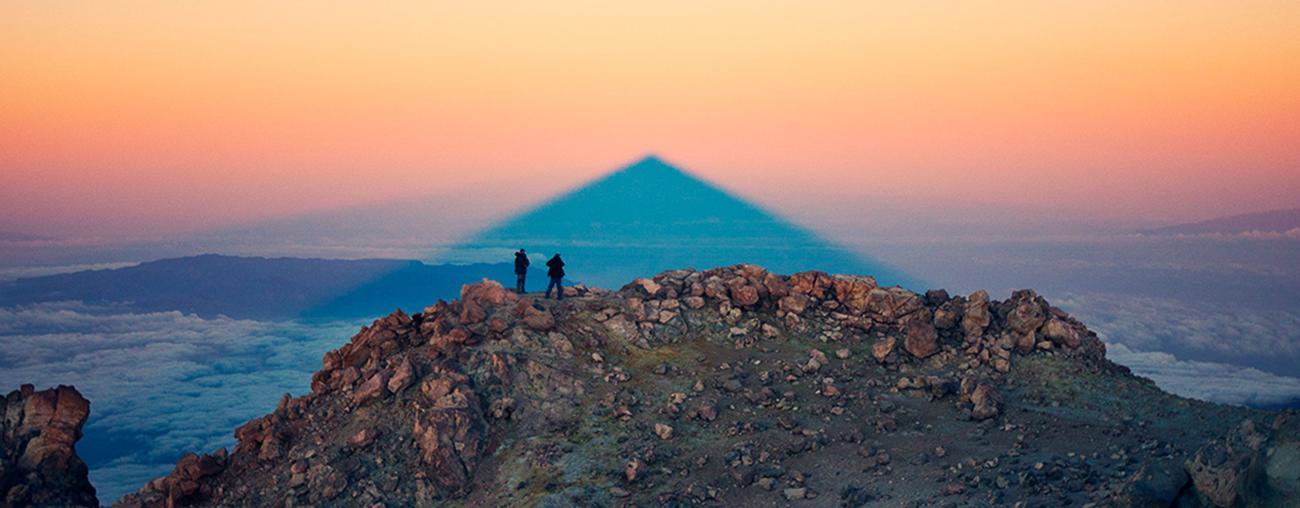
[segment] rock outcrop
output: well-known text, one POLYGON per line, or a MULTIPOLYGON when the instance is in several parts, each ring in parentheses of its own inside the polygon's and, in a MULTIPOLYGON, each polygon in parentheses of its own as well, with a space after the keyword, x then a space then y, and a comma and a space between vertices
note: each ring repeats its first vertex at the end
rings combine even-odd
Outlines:
POLYGON ((1270 427, 1262 428, 1251 420, 1245 420, 1236 428, 1221 438, 1208 442, 1186 461, 1185 467, 1191 483, 1189 491, 1197 502, 1218 507, 1248 506, 1300 500, 1300 423, 1291 414, 1277 417, 1270 427))
POLYGON ((24 385, 0 400, 0 414, 4 415, 0 427, 0 506, 46 506, 53 507, 98 506, 95 489, 89 483, 87 466, 76 454, 75 445, 82 435, 82 429, 89 415, 89 402, 72 386, 64 386, 38 391, 31 385, 24 385))
POLYGON ((956 495, 976 504, 1038 506, 1112 502, 1155 473, 1133 479, 1141 466, 1184 459, 1205 439, 1227 430, 1223 424, 1181 434, 1165 426, 1204 418, 1212 409, 1167 395, 1105 359, 1105 347, 1094 333, 1029 290, 999 303, 982 291, 968 296, 879 287, 873 278, 806 272, 783 277, 750 264, 703 271, 677 270, 635 281, 617 291, 570 287, 563 302, 517 295, 494 282, 467 285, 457 301, 436 303, 417 314, 396 312, 362 329, 348 344, 326 354, 308 395, 284 398, 273 412, 237 428, 235 448, 185 456, 171 473, 118 502, 119 506, 309 505, 332 506, 413 505, 493 506, 809 504, 855 506, 885 500, 894 505, 956 495), (1188 406, 1186 421, 1166 414, 1154 425, 1153 406, 1188 406))

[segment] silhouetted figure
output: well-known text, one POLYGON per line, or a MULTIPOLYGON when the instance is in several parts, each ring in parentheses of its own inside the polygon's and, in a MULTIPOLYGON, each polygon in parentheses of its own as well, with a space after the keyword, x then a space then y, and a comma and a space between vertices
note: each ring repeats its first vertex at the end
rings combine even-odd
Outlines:
POLYGON ((514 266, 515 273, 517 277, 517 282, 516 289, 517 293, 522 294, 526 292, 525 287, 525 283, 527 272, 530 262, 524 249, 521 248, 515 255, 514 266))
POLYGON ((546 298, 549 298, 552 288, 557 289, 557 299, 563 300, 563 295, 562 280, 565 275, 564 268, 565 264, 558 253, 545 264, 549 267, 547 276, 551 279, 546 291, 546 298))

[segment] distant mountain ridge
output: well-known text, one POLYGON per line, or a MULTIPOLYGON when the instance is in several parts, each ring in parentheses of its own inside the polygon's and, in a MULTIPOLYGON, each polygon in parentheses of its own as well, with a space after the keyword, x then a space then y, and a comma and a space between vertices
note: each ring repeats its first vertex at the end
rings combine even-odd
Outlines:
POLYGON ((1159 235, 1195 235, 1218 234, 1238 234, 1254 232, 1267 233, 1283 233, 1294 230, 1300 229, 1300 208, 1294 208, 1228 216, 1197 222, 1170 226, 1143 231, 1144 234, 1159 235))
POLYGON ((54 238, 45 236, 24 233, 11 231, 0 231, 0 242, 24 242, 47 241, 54 240, 54 238))
POLYGON ((346 318, 389 312, 397 308, 417 309, 432 299, 455 297, 463 284, 510 276, 511 264, 430 265, 414 260, 371 259, 353 260, 243 257, 209 254, 197 256, 163 259, 123 268, 86 271, 22 279, 0 284, 0 306, 71 300, 94 304, 124 304, 133 310, 149 312, 176 310, 205 317, 224 316, 251 319, 346 318))

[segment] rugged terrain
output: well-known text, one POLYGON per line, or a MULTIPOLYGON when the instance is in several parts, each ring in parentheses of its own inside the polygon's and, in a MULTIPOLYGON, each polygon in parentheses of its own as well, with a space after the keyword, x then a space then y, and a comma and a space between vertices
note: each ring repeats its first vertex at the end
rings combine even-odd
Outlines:
POLYGON ((37 392, 32 385, 25 385, 0 399, 0 413, 3 417, 0 427, 0 506, 84 506, 96 504, 96 494, 87 477, 87 467, 75 452, 75 443, 82 437, 82 428, 89 414, 89 403, 74 387, 64 386, 37 392))
POLYGON ((118 506, 614 506, 744 505, 759 506, 1286 506, 1287 496, 1300 495, 1300 423, 1292 413, 1270 413, 1176 398, 1104 358, 1104 344, 1086 327, 1028 290, 994 302, 983 291, 965 297, 878 287, 872 278, 808 272, 782 277, 750 264, 699 272, 682 269, 635 281, 616 292, 573 287, 563 302, 516 295, 493 282, 468 285, 458 301, 438 303, 417 314, 394 313, 361 330, 349 344, 327 354, 307 396, 284 398, 274 412, 237 428, 235 449, 184 456, 172 473, 117 502, 118 506))

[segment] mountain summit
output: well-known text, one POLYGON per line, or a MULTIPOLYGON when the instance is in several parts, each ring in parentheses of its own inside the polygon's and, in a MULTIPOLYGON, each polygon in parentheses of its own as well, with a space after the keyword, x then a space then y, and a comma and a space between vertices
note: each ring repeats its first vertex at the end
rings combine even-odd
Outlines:
POLYGON ((520 246, 541 257, 558 251, 569 261, 574 279, 594 286, 614 286, 640 274, 657 272, 683 266, 705 268, 750 262, 785 271, 817 269, 835 272, 871 274, 887 285, 920 286, 908 277, 880 263, 847 250, 661 160, 652 155, 496 225, 451 249, 450 257, 460 259, 503 258, 520 246))
MULTIPOLYGON (((1177 398, 1105 359, 1105 347, 1096 334, 1028 289, 999 302, 981 291, 965 296, 879 287, 871 277, 807 272, 781 276, 752 264, 703 271, 677 270, 636 280, 617 291, 573 288, 563 302, 520 296, 491 281, 464 286, 460 298, 409 315, 400 310, 363 328, 346 344, 326 354, 307 395, 285 396, 273 411, 236 428, 234 448, 183 456, 172 472, 115 503, 122 508, 198 506, 601 506, 1088 506, 1127 507, 1292 506, 1300 491, 1300 421, 1291 413, 1273 413, 1177 398)), ((14 435, 64 438, 67 434, 43 427, 51 411, 27 401, 26 420, 14 435)), ((57 493, 20 487, 3 498, 17 505, 57 493)), ((18 466, 60 478, 59 464, 19 459, 18 466)), ((25 457, 46 447, 29 444, 6 457, 25 457)), ((10 417, 21 399, 9 396, 10 417)))

